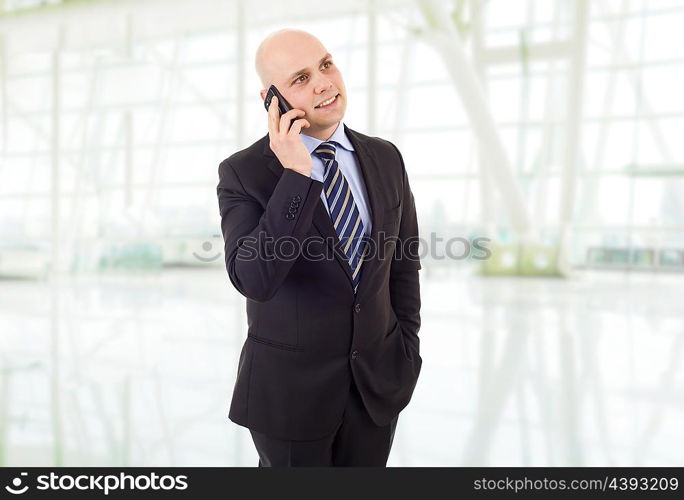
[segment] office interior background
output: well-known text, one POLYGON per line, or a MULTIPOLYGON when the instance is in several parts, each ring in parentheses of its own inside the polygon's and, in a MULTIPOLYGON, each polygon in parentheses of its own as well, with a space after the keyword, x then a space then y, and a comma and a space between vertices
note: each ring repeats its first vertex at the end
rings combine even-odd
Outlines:
POLYGON ((302 28, 321 38, 343 73, 350 99, 344 123, 358 131, 392 141, 402 150, 416 201, 422 239, 422 372, 411 404, 401 413, 388 466, 682 466, 684 431, 684 318, 682 304, 684 257, 684 47, 681 42, 684 0, 380 0, 333 2, 257 0, 76 1, 0 0, 0 466, 255 466, 258 459, 248 432, 227 419, 240 348, 246 336, 245 299, 230 285, 224 265, 216 191, 218 162, 267 134, 267 124, 253 62, 256 46, 270 32, 285 27, 302 28), (472 248, 475 238, 488 238, 487 254, 472 248))

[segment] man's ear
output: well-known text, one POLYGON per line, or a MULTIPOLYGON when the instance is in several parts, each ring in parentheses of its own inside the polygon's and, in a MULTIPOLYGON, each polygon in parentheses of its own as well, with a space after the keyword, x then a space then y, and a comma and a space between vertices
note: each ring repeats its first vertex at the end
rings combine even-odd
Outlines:
POLYGON ((268 92, 267 89, 263 89, 260 91, 260 95, 262 99, 262 101, 264 101, 267 93, 268 92))

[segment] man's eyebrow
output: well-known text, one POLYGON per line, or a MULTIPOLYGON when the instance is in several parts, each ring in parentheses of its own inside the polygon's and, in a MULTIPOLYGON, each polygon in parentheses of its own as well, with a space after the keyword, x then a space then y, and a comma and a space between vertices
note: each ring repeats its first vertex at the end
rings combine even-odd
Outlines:
MULTIPOLYGON (((291 80, 296 77, 307 72, 310 68, 305 68, 297 71, 291 75, 287 80, 291 80)), ((326 53, 326 55, 320 60, 318 65, 320 66, 326 59, 332 58, 331 54, 330 53, 326 53)))

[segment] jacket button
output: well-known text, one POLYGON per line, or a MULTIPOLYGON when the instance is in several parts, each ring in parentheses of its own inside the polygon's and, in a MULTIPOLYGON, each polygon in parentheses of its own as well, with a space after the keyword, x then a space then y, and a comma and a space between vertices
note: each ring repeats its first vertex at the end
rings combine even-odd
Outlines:
POLYGON ((298 195, 297 195, 293 197, 292 200, 293 201, 297 203, 299 203, 301 201, 301 197, 298 195))
POLYGON ((354 360, 358 358, 359 354, 360 353, 356 350, 354 350, 351 354, 351 359, 354 360))
POLYGON ((357 314, 358 313, 360 312, 361 308, 360 304, 357 303, 356 305, 355 303, 354 310, 357 314))
POLYGON ((291 214, 295 214, 297 212, 297 208, 293 206, 290 206, 288 210, 289 213, 291 214))
POLYGON ((284 216, 288 219, 291 220, 295 218, 295 215, 292 213, 288 213, 284 216))

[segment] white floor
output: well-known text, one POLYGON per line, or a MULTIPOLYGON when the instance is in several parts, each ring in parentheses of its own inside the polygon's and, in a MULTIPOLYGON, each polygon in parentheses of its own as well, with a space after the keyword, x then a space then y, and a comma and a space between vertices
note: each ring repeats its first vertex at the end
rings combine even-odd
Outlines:
MULTIPOLYGON (((681 466, 684 460, 684 373, 681 368, 684 348, 684 275, 583 273, 570 280, 519 278, 481 278, 462 271, 423 274, 422 374, 412 402, 400 417, 389 466, 627 466, 636 465, 681 466)), ((0 281, 0 466, 70 465, 163 466, 255 466, 257 458, 248 432, 226 418, 246 322, 243 299, 233 291, 223 269, 167 270, 159 274, 73 278, 56 287, 33 281, 0 281)))

